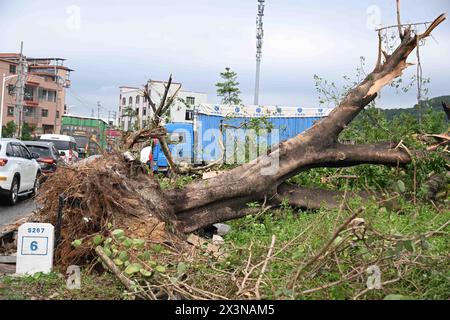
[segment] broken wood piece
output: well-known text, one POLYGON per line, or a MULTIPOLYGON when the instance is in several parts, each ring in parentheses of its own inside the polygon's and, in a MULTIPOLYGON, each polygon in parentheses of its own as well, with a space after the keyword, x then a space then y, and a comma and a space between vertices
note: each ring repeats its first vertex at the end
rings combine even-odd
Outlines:
POLYGON ((207 172, 203 173, 202 178, 204 180, 210 179, 215 177, 221 174, 222 173, 224 172, 222 171, 209 171, 211 172, 207 172))
POLYGON ((211 243, 204 239, 196 235, 192 234, 190 234, 187 240, 187 242, 200 249, 204 250, 209 253, 218 258, 223 256, 224 258, 225 254, 218 245, 211 243))
POLYGON ((13 274, 14 274, 16 269, 15 265, 9 264, 1 264, 0 262, 0 275, 13 274))
POLYGON ((213 235, 212 240, 214 245, 216 245, 220 246, 224 244, 225 242, 223 238, 221 236, 217 235, 213 235))
POLYGON ((10 255, 6 256, 0 256, 0 264, 16 264, 16 256, 13 256, 10 255))

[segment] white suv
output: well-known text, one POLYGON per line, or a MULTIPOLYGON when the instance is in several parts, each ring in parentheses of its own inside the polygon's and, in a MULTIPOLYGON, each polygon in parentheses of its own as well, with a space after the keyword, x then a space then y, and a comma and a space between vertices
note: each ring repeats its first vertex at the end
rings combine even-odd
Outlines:
POLYGON ((6 197, 9 204, 13 205, 17 202, 18 196, 29 194, 30 195, 35 194, 39 186, 40 167, 36 159, 39 155, 35 154, 31 154, 24 144, 21 141, 13 139, 0 139, 0 196, 6 197))

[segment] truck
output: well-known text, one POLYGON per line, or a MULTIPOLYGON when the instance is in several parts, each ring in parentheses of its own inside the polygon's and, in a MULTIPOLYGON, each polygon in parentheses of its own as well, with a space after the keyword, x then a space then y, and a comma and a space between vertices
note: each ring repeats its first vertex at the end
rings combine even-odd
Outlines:
POLYGON ((68 135, 74 137, 76 141, 78 152, 80 154, 80 158, 100 153, 99 147, 105 149, 107 144, 106 141, 106 135, 107 123, 103 120, 98 118, 66 114, 62 118, 61 134, 68 135))
MULTIPOLYGON (((307 130, 317 121, 328 115, 331 109, 327 108, 317 108, 274 106, 255 106, 199 104, 193 107, 192 121, 180 123, 167 123, 165 127, 168 133, 167 137, 168 145, 175 163, 182 165, 198 166, 220 161, 231 164, 236 163, 240 164, 251 160, 264 153, 274 145, 287 140, 307 130)), ((148 158, 152 171, 164 172, 169 170, 169 164, 159 144, 154 141, 152 150, 141 157, 141 161, 148 158)))

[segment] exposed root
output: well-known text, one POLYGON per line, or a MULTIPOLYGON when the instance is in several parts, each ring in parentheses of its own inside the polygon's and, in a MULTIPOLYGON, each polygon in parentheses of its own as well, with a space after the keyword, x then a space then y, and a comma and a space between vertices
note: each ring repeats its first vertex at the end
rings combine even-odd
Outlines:
MULTIPOLYGON (((75 263, 84 264, 90 261, 93 255, 92 249, 81 246, 73 249, 72 242, 77 239, 87 239, 97 234, 107 235, 111 229, 120 228, 128 231, 138 237, 152 241, 161 242, 174 237, 172 232, 166 231, 168 226, 175 221, 171 209, 167 205, 158 183, 150 176, 129 168, 136 164, 126 161, 121 154, 112 154, 97 158, 91 161, 86 161, 71 167, 61 167, 54 175, 49 178, 36 200, 42 205, 42 209, 36 214, 39 221, 52 223, 57 226, 57 214, 59 206, 59 196, 63 195, 64 203, 61 227, 61 238, 55 254, 56 263, 64 266, 75 263), (133 171, 134 177, 129 176, 133 171)), ((175 225, 171 231, 176 231, 175 225)))

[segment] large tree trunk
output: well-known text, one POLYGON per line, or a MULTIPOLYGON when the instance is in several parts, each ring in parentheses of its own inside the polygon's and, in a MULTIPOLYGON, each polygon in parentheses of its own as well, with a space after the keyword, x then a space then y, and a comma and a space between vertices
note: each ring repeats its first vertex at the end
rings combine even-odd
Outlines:
POLYGON ((377 95, 380 90, 402 74, 403 70, 412 64, 406 62, 408 56, 416 47, 419 41, 429 36, 432 30, 446 19, 446 15, 440 15, 422 35, 413 35, 408 28, 402 34, 402 42, 391 55, 385 54, 379 47, 379 58, 375 68, 361 83, 348 92, 340 104, 325 118, 318 122, 307 131, 281 144, 269 154, 208 180, 194 183, 181 190, 177 189, 166 192, 167 200, 172 207, 184 232, 191 232, 214 223, 240 217, 254 211, 246 209, 248 202, 267 200, 274 203, 284 197, 288 198, 293 205, 316 208, 324 200, 336 205, 331 193, 316 191, 312 193, 304 189, 289 191, 289 187, 282 183, 302 171, 317 167, 344 167, 362 164, 401 165, 408 164, 411 160, 409 153, 396 144, 391 142, 365 145, 345 145, 338 142, 338 136, 346 127, 377 95), (278 163, 277 170, 269 170, 271 166, 278 163), (382 52, 385 59, 382 61, 382 52))

